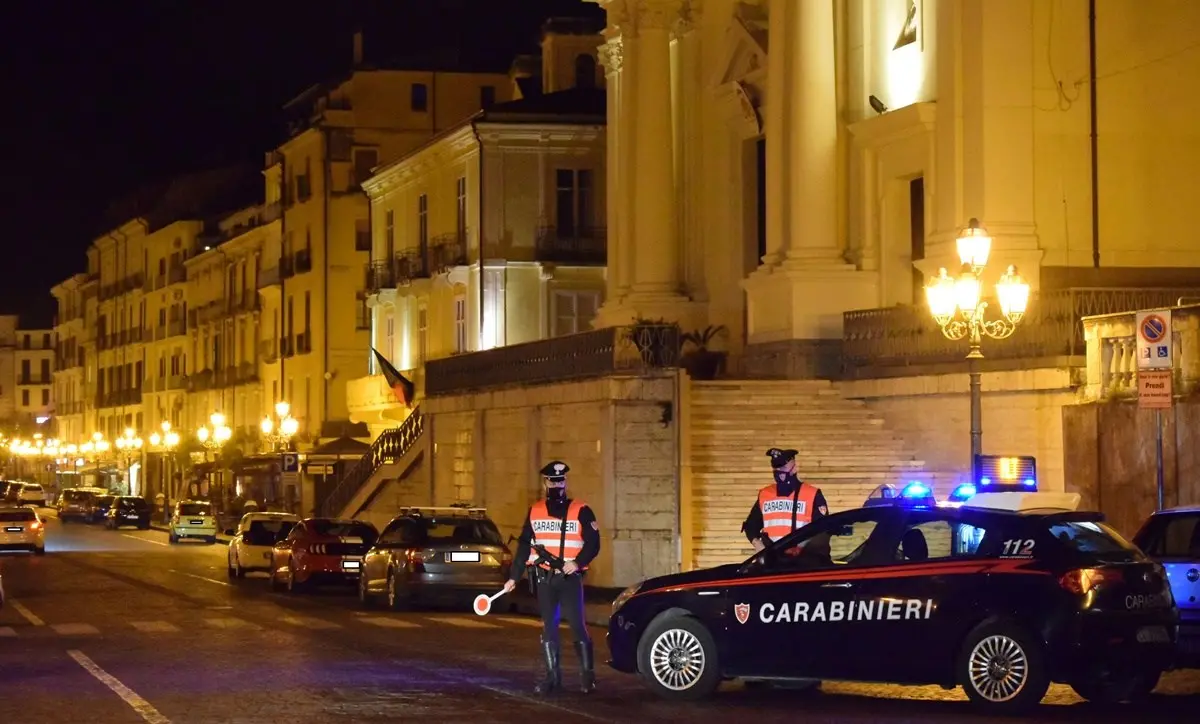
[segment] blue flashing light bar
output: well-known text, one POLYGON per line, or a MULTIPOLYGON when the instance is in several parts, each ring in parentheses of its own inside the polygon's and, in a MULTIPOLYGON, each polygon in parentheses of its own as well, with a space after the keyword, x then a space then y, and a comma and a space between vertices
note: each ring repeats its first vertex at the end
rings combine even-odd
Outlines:
POLYGON ((953 490, 948 499, 951 502, 964 502, 977 494, 978 490, 975 484, 969 483, 962 483, 953 490))
POLYGON ((977 455, 975 468, 979 477, 977 492, 1037 492, 1036 459, 1032 456, 1011 456, 977 455))
POLYGON ((911 499, 916 498, 927 498, 932 494, 929 487, 920 482, 911 482, 902 489, 901 494, 902 497, 911 499))

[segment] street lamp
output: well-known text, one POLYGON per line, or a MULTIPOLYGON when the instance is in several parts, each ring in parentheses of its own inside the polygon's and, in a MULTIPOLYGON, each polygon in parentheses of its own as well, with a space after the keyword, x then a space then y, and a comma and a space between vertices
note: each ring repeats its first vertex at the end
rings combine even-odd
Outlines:
POLYGON ((298 432, 299 422, 294 418, 290 416, 290 405, 285 401, 281 401, 275 404, 274 410, 279 421, 278 425, 269 415, 265 416, 260 423, 260 429, 264 437, 271 445, 272 450, 279 446, 287 448, 290 444, 290 439, 298 432))
POLYGON ((226 418, 222 413, 214 412, 210 417, 211 430, 206 426, 201 426, 196 433, 201 444, 210 449, 219 449, 230 439, 232 432, 230 428, 226 426, 226 418))
POLYGON ((949 276, 945 268, 941 268, 938 274, 925 288, 930 311, 945 337, 953 341, 967 338, 969 346, 967 357, 970 385, 970 425, 972 465, 972 483, 978 480, 977 460, 982 451, 981 376, 978 360, 983 359, 982 342, 984 337, 999 340, 1010 337, 1026 313, 1031 288, 1016 271, 1016 266, 1009 266, 995 286, 1002 317, 992 320, 985 319, 988 302, 983 300, 981 277, 990 255, 992 239, 973 217, 955 242, 962 266, 957 278, 949 276))
POLYGON ((174 497, 175 492, 172 488, 170 464, 171 453, 180 442, 180 436, 172 430, 171 422, 164 420, 160 426, 162 433, 156 432, 151 435, 149 439, 151 447, 160 454, 160 477, 162 481, 163 507, 164 520, 169 519, 170 502, 174 497))
POLYGON ((140 458, 144 442, 132 428, 125 428, 122 437, 118 438, 115 443, 117 448, 121 455, 126 472, 126 486, 128 494, 134 494, 133 485, 134 481, 131 472, 134 458, 140 458))

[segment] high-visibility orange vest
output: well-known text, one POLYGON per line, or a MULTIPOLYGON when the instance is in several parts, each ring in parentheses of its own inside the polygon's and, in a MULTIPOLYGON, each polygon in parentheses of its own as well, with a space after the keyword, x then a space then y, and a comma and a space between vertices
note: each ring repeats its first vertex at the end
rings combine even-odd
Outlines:
POLYGON ((763 529, 770 541, 777 541, 812 521, 815 498, 818 489, 814 486, 800 484, 798 491, 784 496, 778 495, 776 485, 772 484, 760 489, 758 500, 763 519, 763 529))
MULTIPOLYGON (((583 547, 582 527, 580 521, 580 513, 584 506, 582 502, 573 500, 570 504, 565 518, 551 515, 545 500, 540 500, 530 508, 530 523, 533 533, 532 544, 541 545, 551 555, 570 561, 575 559, 583 547), (562 529, 565 521, 565 535, 562 529)), ((539 554, 531 548, 527 566, 535 565, 539 554)), ((550 569, 549 564, 543 563, 539 567, 550 569)), ((584 571, 586 565, 579 568, 584 571)))

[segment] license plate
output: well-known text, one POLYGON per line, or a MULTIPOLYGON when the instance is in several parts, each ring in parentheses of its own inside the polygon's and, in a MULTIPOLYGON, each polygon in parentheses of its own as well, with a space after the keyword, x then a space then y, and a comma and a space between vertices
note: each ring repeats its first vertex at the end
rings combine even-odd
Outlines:
POLYGON ((343 561, 342 566, 343 570, 354 570, 356 571, 360 569, 361 565, 360 561, 351 560, 349 561, 343 561))
POLYGON ((1151 626, 1147 627, 1141 627, 1137 632, 1136 638, 1139 643, 1169 643, 1170 639, 1169 635, 1165 627, 1159 626, 1151 626))
POLYGON ((446 555, 447 562, 480 562, 481 557, 479 552, 462 552, 457 551, 453 552, 448 552, 446 555))
POLYGON ((194 525, 203 525, 203 520, 189 520, 189 524, 194 525))
POLYGON ((5 531, 9 533, 19 533, 23 531, 23 527, 6 527, 5 531))

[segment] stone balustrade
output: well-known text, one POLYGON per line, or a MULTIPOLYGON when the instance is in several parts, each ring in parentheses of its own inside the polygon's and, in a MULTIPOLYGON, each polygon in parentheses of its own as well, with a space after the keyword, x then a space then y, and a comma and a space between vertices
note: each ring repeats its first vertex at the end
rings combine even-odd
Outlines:
MULTIPOLYGON (((1081 390, 1083 401, 1095 401, 1135 396, 1137 392, 1137 364, 1136 311, 1083 317, 1082 322, 1086 354, 1086 383, 1081 390)), ((1172 307, 1172 354, 1174 369, 1174 391, 1176 395, 1190 394, 1200 381, 1200 304, 1172 307)))

